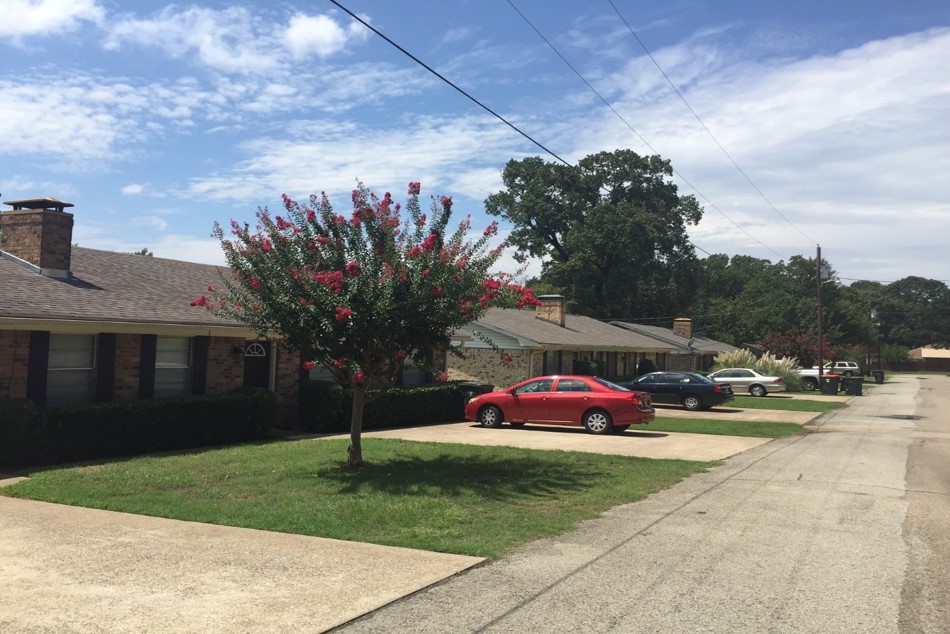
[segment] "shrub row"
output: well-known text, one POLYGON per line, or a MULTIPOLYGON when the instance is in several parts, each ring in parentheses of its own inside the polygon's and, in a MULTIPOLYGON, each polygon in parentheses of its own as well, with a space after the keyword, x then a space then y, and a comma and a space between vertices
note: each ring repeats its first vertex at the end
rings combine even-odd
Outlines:
POLYGON ((43 464, 49 464, 134 455, 239 442, 258 438, 272 428, 277 418, 277 398, 272 391, 256 389, 244 389, 229 393, 179 398, 115 402, 42 410, 38 410, 27 400, 0 401, 0 468, 43 464))
POLYGON ((0 404, 0 468, 25 465, 42 451, 42 425, 39 413, 33 402, 25 399, 1 399, 0 404))
MULTIPOLYGON (((442 383, 434 385, 392 387, 384 390, 369 390, 364 408, 363 429, 390 427, 401 427, 462 420, 464 415, 464 403, 459 383, 442 383)), ((307 431, 313 433, 336 433, 349 431, 352 399, 348 390, 331 382, 311 381, 301 385, 300 400, 300 424, 307 431)))

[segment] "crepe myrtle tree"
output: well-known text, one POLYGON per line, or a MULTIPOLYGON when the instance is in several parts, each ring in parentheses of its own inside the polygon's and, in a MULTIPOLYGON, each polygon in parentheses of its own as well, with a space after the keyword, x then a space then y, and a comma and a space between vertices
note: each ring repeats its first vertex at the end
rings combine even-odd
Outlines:
POLYGON ((325 193, 302 204, 283 195, 284 215, 273 215, 265 208, 257 210, 257 229, 232 221, 230 238, 217 223, 213 233, 221 242, 231 274, 217 290, 213 287, 191 304, 245 322, 262 336, 278 336, 286 347, 302 354, 304 370, 322 363, 340 384, 351 387, 353 403, 347 465, 362 467, 361 434, 367 387, 390 384, 406 362, 421 364, 435 350, 451 349, 450 334, 495 306, 520 307, 539 303, 530 290, 515 282, 513 274, 491 274, 504 246, 490 246, 498 225, 492 222, 477 239, 469 239, 470 217, 460 222, 454 233, 447 233, 452 207, 451 197, 432 198, 431 218, 420 210, 420 183, 411 182, 405 210, 387 193, 380 199, 360 183, 352 193, 352 212, 347 216, 335 214, 325 193))

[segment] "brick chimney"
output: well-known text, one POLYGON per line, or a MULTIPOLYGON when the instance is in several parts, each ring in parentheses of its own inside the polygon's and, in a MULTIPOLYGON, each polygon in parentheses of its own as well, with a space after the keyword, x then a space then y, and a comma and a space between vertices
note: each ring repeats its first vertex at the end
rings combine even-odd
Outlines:
POLYGON ((675 318, 673 322, 673 332, 680 336, 688 339, 692 337, 692 318, 682 317, 680 318, 675 318))
POLYGON ((35 198, 3 202, 14 209, 0 212, 0 255, 15 260, 44 275, 56 278, 68 278, 70 269, 73 214, 64 212, 65 207, 73 207, 73 204, 53 198, 35 198))
POLYGON ((560 295, 542 295, 536 298, 541 302, 536 308, 536 317, 556 324, 562 327, 565 327, 565 298, 560 295))

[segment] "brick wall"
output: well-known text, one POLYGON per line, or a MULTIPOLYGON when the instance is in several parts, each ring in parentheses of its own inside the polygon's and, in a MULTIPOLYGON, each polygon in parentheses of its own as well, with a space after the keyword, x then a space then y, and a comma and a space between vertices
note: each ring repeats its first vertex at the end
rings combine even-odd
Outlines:
POLYGON ((524 378, 530 378, 534 376, 539 376, 543 375, 544 371, 543 364, 543 357, 541 353, 537 353, 532 356, 533 367, 529 367, 529 375, 524 378))
MULTIPOLYGON (((465 349, 463 359, 451 354, 447 356, 447 371, 449 380, 459 380, 474 381, 493 384, 496 389, 504 388, 541 373, 539 371, 533 371, 529 364, 530 353, 522 350, 508 350, 496 351, 489 349, 465 349), (501 352, 506 352, 512 356, 512 363, 504 364, 500 359, 501 352)), ((540 361, 535 360, 535 369, 539 368, 540 361)), ((541 357, 537 353, 534 357, 541 357)))
MULTIPOLYGON (((0 398, 26 398, 30 332, 20 331, 0 330, 0 398)), ((243 386, 244 374, 244 357, 233 353, 234 345, 243 349, 246 343, 243 338, 212 337, 209 343, 206 393, 211 394, 225 393, 243 386)), ((116 334, 116 345, 114 401, 134 400, 138 398, 140 373, 141 345, 141 334, 116 334)), ((280 350, 278 354, 276 373, 276 391, 283 411, 296 415, 300 365, 298 354, 280 350)))
POLYGON ((116 343, 115 374, 114 401, 134 400, 138 398, 139 388, 141 348, 141 335, 133 334, 116 334, 116 343))
POLYGON ((0 234, 0 249, 42 268, 61 270, 68 270, 70 264, 73 215, 68 213, 50 210, 18 210, 4 212, 0 216, 2 227, 0 234))
POLYGON ((669 356, 669 369, 676 371, 694 371, 696 364, 696 357, 692 355, 685 355, 678 354, 669 356))
POLYGON ((276 366, 275 389, 278 399, 280 416, 287 424, 296 421, 297 415, 299 388, 301 368, 300 354, 285 349, 274 342, 271 350, 276 350, 277 356, 276 366))
POLYGON ((0 398, 26 398, 29 345, 30 333, 25 331, 18 331, 0 330, 0 398))
POLYGON ((208 350, 206 385, 206 393, 211 394, 225 393, 242 387, 244 379, 244 359, 243 354, 235 354, 233 350, 236 345, 242 352, 246 344, 244 338, 211 337, 208 350))

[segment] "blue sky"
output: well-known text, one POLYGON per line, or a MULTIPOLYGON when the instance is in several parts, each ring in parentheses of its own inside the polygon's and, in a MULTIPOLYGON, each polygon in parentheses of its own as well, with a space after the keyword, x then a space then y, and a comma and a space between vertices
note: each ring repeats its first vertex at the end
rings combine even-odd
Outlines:
MULTIPOLYGON (((681 192, 696 195, 705 208, 704 220, 689 233, 699 251, 785 260, 794 255, 814 256, 816 243, 846 284, 856 279, 892 281, 912 274, 950 282, 950 3, 940 0, 895 3, 874 0, 823 2, 564 0, 340 0, 344 5, 571 163, 588 154, 622 147, 671 159, 681 192), (685 99, 743 172, 739 171, 695 118, 618 15, 618 11, 685 99), (618 119, 539 36, 535 27, 625 120, 618 119)), ((222 264, 221 250, 210 234, 214 221, 251 220, 258 206, 279 207, 282 192, 298 198, 324 190, 343 212, 356 179, 402 199, 408 181, 422 181, 423 193, 453 195, 459 214, 472 213, 474 231, 484 228, 483 200, 499 188, 505 162, 543 152, 358 24, 328 1, 170 4, 97 0, 0 0, 0 190, 3 200, 49 195, 75 203, 75 243, 123 252, 148 247, 158 256, 222 264)))

